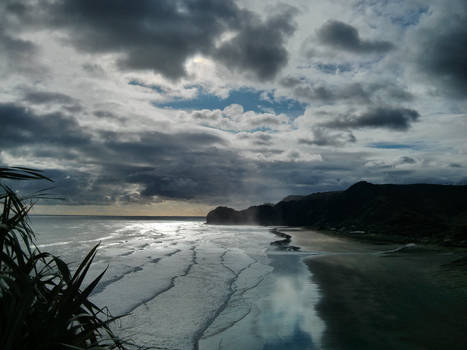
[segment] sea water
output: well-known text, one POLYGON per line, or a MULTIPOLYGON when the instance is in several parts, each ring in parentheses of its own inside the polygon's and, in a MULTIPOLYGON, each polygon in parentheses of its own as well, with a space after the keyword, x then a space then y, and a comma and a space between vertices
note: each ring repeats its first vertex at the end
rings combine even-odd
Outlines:
POLYGON ((92 301, 100 306, 107 306, 113 315, 128 314, 114 325, 115 332, 124 339, 132 339, 136 344, 165 349, 319 349, 324 324, 314 309, 320 298, 317 286, 312 282, 308 268, 302 263, 300 254, 281 250, 269 244, 278 239, 268 227, 248 226, 207 226, 201 218, 196 219, 48 216, 33 216, 31 225, 38 234, 38 245, 41 250, 51 252, 76 266, 93 246, 100 244, 88 281, 107 268, 106 273, 92 295, 92 301))
POLYGON ((100 243, 96 258, 88 278, 89 282, 107 268, 105 275, 90 297, 98 306, 107 306, 114 315, 127 315, 113 325, 115 333, 138 344, 159 349, 261 349, 265 350, 340 349, 464 349, 467 341, 467 251, 463 249, 432 247, 416 244, 380 244, 316 232, 285 228, 279 229, 292 235, 291 245, 301 245, 300 251, 287 251, 287 245, 270 244, 283 238, 275 236, 269 227, 206 225, 203 218, 154 218, 34 216, 31 224, 38 235, 39 249, 58 255, 75 267, 93 246, 100 243))

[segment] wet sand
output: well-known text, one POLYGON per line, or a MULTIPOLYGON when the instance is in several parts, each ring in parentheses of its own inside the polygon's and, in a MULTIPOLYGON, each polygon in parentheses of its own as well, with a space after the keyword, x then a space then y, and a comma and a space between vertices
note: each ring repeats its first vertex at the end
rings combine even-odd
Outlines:
POLYGON ((280 229, 293 237, 290 242, 305 251, 319 252, 304 260, 311 272, 313 282, 318 284, 322 297, 315 309, 326 325, 322 343, 324 349, 465 349, 467 342, 467 254, 465 250, 418 245, 376 244, 349 239, 307 230, 280 229))

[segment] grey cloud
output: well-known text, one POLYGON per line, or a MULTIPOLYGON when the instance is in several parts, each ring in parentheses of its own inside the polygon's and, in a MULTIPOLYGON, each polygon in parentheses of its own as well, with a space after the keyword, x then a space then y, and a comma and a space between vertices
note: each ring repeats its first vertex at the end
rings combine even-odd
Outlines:
POLYGON ((347 143, 351 143, 356 142, 356 138, 351 132, 337 133, 332 133, 328 130, 324 128, 320 127, 312 127, 312 138, 300 138, 297 143, 312 146, 314 145, 319 146, 332 146, 339 147, 343 146, 347 143))
POLYGON ((400 108, 380 107, 371 109, 363 113, 350 115, 344 115, 332 121, 321 124, 321 126, 338 129, 367 128, 384 128, 399 131, 405 131, 409 129, 412 123, 417 121, 420 116, 418 112, 414 110, 405 108, 400 108))
POLYGON ((239 131, 252 130, 258 128, 272 129, 275 130, 288 126, 288 120, 286 116, 282 114, 258 113, 251 111, 244 111, 242 105, 233 104, 221 110, 218 109, 214 110, 201 110, 189 112, 183 112, 179 113, 179 118, 184 121, 188 120, 193 121, 202 125, 226 131, 239 131))
POLYGON ((401 156, 403 157, 400 157, 397 163, 400 164, 416 164, 416 160, 410 157, 406 156, 401 156))
MULTIPOLYGON (((32 42, 14 37, 8 34, 0 27, 0 51, 2 60, 0 60, 0 69, 3 68, 2 73, 8 75, 13 72, 28 73, 34 73, 41 70, 42 68, 34 62, 34 58, 37 51, 37 47, 32 42)), ((0 21, 3 19, 0 16, 0 21)))
MULTIPOLYGON (((238 149, 230 149, 230 144, 217 134, 208 130, 169 134, 151 131, 137 133, 125 132, 92 132, 82 127, 73 119, 57 113, 41 115, 19 106, 2 104, 0 108, 0 119, 5 127, 0 128, 0 164, 5 154, 33 157, 39 162, 52 157, 66 167, 59 169, 46 169, 46 174, 56 180, 54 193, 67 199, 62 205, 129 203, 133 202, 148 203, 168 198, 173 199, 194 200, 205 203, 237 205, 241 207, 260 202, 275 202, 290 194, 307 194, 312 192, 343 189, 352 183, 362 179, 375 182, 383 182, 388 179, 387 168, 363 166, 373 153, 328 151, 324 148, 320 152, 323 161, 308 162, 297 159, 270 162, 243 158, 238 149)), ((420 168, 423 164, 416 162, 411 172, 405 172, 406 176, 395 180, 411 183, 425 175, 427 179, 435 170, 420 168)), ((266 134, 251 135, 244 132, 237 137, 248 137, 253 142, 257 140, 271 141, 266 134)), ((281 153, 285 151, 267 146, 256 151, 266 156, 281 153)), ((24 182, 24 191, 33 192, 35 183, 24 182)), ((403 176, 400 172, 392 172, 389 176, 403 176)), ((288 157, 300 156, 292 151, 288 157)), ((400 157, 404 161, 410 163, 411 159, 400 157)), ((27 166, 30 164, 13 164, 27 166)))
POLYGON ((310 101, 318 101, 332 103, 342 100, 352 100, 355 102, 363 102, 367 103, 370 101, 371 93, 363 89, 362 85, 358 83, 354 83, 346 86, 342 86, 335 88, 328 87, 323 85, 317 86, 308 85, 296 86, 293 90, 293 94, 298 98, 310 101))
POLYGON ((202 120, 211 121, 217 121, 221 119, 222 117, 222 113, 218 110, 213 111, 207 110, 203 110, 205 111, 198 111, 191 114, 194 119, 204 121, 202 120))
POLYGON ((60 93, 53 92, 35 91, 29 91, 25 93, 24 98, 27 102, 34 104, 43 104, 54 103, 67 105, 76 104, 79 102, 77 100, 67 95, 60 93))
POLYGON ((217 36, 234 24, 240 14, 239 10, 232 1, 217 2, 213 1, 113 1, 105 0, 97 2, 91 0, 77 1, 63 1, 49 4, 49 13, 54 15, 53 24, 69 31, 72 44, 84 51, 101 53, 114 52, 121 54, 119 65, 127 69, 148 69, 159 72, 172 79, 177 79, 186 74, 184 65, 187 58, 201 52, 210 52, 213 48, 213 43, 217 36))
POLYGON ((129 118, 124 117, 120 116, 108 111, 104 110, 98 110, 93 112, 93 115, 101 119, 112 121, 117 121, 121 123, 124 123, 129 121, 129 118))
POLYGON ((447 12, 439 16, 437 23, 429 23, 429 27, 419 31, 414 38, 416 51, 415 63, 422 72, 424 72, 433 78, 433 82, 440 88, 439 93, 443 95, 451 95, 463 99, 467 97, 467 3, 463 0, 450 2, 448 7, 438 8, 438 12, 443 11, 447 12))
POLYGON ((72 146, 83 146, 89 144, 89 135, 85 133, 76 121, 59 113, 48 114, 41 116, 34 114, 31 110, 12 104, 0 104, 0 119, 2 123, 0 142, 2 149, 6 149, 25 145, 29 146, 43 144, 51 145, 55 147, 64 147, 66 149, 72 146))
POLYGON ((288 58, 288 53, 284 47, 285 39, 293 33, 295 28, 291 21, 296 12, 294 8, 283 13, 270 18, 264 23, 257 20, 250 20, 235 37, 221 46, 215 56, 229 67, 233 67, 242 71, 246 70, 255 72, 260 80, 268 80, 274 78, 282 66, 286 65, 288 58))
POLYGON ((106 73, 104 69, 101 65, 94 63, 86 63, 82 65, 83 70, 88 73, 93 74, 91 75, 99 77, 103 77, 107 74, 106 73))
POLYGON ((274 138, 270 135, 265 133, 256 133, 254 136, 255 140, 253 142, 254 145, 263 146, 267 146, 272 145, 272 138, 274 138))
POLYGON ((138 133, 102 131, 89 131, 80 126, 74 119, 58 113, 38 115, 31 110, 12 104, 1 104, 0 109, 0 119, 2 123, 0 146, 3 151, 13 155, 50 159, 73 164, 73 169, 90 167, 96 169, 90 172, 74 170, 68 171, 74 181, 65 181, 61 171, 50 176, 59 176, 55 193, 68 199, 68 204, 102 204, 111 201, 124 200, 126 191, 130 184, 136 184, 141 187, 137 197, 142 201, 153 201, 152 195, 176 199, 209 198, 233 194, 243 186, 243 175, 248 167, 236 153, 226 149, 226 141, 215 134, 194 132, 182 132, 173 134, 151 131, 138 133))
POLYGON ((289 76, 283 78, 278 82, 283 86, 289 88, 295 87, 296 86, 302 83, 302 80, 298 78, 289 76))
POLYGON ((384 53, 394 49, 394 45, 389 41, 367 40, 361 39, 358 30, 354 27, 348 24, 334 20, 328 20, 317 32, 318 38, 322 44, 338 49, 354 53, 362 54, 373 53, 384 53))
POLYGON ((8 54, 10 58, 15 61, 20 61, 27 60, 30 55, 34 54, 37 48, 32 42, 25 40, 15 38, 7 34, 0 29, 0 46, 3 52, 8 54))
POLYGON ((284 87, 290 90, 294 97, 302 101, 320 103, 332 104, 344 101, 352 103, 364 104, 377 103, 387 103, 388 100, 397 102, 412 101, 414 96, 404 87, 388 81, 375 82, 355 83, 343 84, 336 86, 320 84, 315 84, 306 80, 288 76, 280 80, 280 84, 284 87))
MULTIPOLYGON (((152 70, 174 80, 186 76, 185 64, 187 59, 198 54, 216 58, 231 68, 251 72, 258 78, 263 80, 272 79, 287 62, 287 52, 284 47, 286 37, 293 32, 292 19, 293 15, 291 10, 284 10, 282 14, 273 16, 263 21, 259 16, 248 10, 239 8, 234 0, 217 1, 213 0, 164 0, 154 1, 150 0, 126 1, 103 0, 99 1, 89 0, 76 1, 72 0, 40 0, 35 7, 33 3, 23 2, 25 9, 19 15, 26 27, 29 22, 40 28, 47 27, 63 29, 68 33, 67 38, 73 46, 82 51, 94 53, 119 53, 118 63, 121 69, 152 70), (217 48, 216 43, 224 32, 238 33, 234 38, 217 48)), ((88 64, 82 68, 89 71, 97 68, 88 64)))

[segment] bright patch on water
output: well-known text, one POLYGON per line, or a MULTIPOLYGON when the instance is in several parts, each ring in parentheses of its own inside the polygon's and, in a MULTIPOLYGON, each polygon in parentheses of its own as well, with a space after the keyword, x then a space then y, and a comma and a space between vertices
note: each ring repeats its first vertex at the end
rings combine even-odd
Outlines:
POLYGON ((94 244, 101 240, 101 246, 89 277, 94 277, 108 265, 109 269, 91 298, 98 305, 107 305, 114 315, 131 313, 115 326, 117 333, 124 337, 131 337, 138 344, 166 349, 319 349, 324 325, 314 309, 320 297, 317 287, 311 280, 309 271, 301 261, 303 254, 276 251, 269 243, 277 239, 267 228, 248 226, 209 226, 200 221, 138 220, 79 217, 33 217, 33 226, 39 235, 39 244, 43 249, 62 256, 66 261, 79 262, 94 244))

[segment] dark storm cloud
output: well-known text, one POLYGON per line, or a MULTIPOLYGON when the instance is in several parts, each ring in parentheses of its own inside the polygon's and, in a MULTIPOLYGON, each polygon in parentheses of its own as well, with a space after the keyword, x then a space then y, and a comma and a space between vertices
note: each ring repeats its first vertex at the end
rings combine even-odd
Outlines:
POLYGON ((195 132, 181 132, 173 134, 151 131, 137 133, 104 131, 89 131, 78 124, 75 119, 59 113, 44 114, 40 115, 29 109, 13 104, 0 104, 0 118, 2 125, 0 132, 0 149, 14 156, 34 156, 37 160, 52 159, 70 164, 74 170, 49 170, 49 174, 57 180, 55 193, 68 199, 68 204, 99 204, 125 200, 126 190, 131 184, 140 186, 139 192, 131 196, 131 200, 153 201, 152 196, 156 196, 177 199, 204 198, 213 199, 241 191, 244 185, 243 177, 248 167, 235 152, 219 147, 227 145, 225 140, 214 134, 195 132), (88 171, 76 169, 93 169, 88 171))
POLYGON ((465 99, 467 95, 467 3, 463 0, 450 2, 450 9, 438 9, 438 11, 446 11, 447 13, 440 17, 437 23, 431 23, 429 28, 419 31, 414 39, 417 41, 417 50, 416 63, 419 69, 431 76, 436 85, 441 88, 438 92, 465 99))
MULTIPOLYGON (((149 203, 167 199, 195 200, 203 203, 216 204, 236 203, 240 207, 264 201, 275 202, 290 194, 305 194, 317 191, 342 189, 363 178, 376 182, 381 179, 387 169, 365 167, 367 153, 350 153, 322 150, 322 161, 305 162, 298 159, 271 162, 244 158, 214 131, 199 132, 193 131, 170 134, 154 131, 129 132, 91 131, 79 125, 76 120, 57 113, 40 115, 31 110, 12 104, 0 104, 0 119, 3 123, 0 129, 0 164, 4 155, 33 157, 39 162, 46 162, 52 158, 61 164, 61 169, 46 169, 46 174, 55 180, 53 193, 66 199, 62 205, 132 203, 149 203)), ((321 140, 314 133, 314 145, 331 141, 332 134, 326 132, 321 140), (328 136, 328 141, 322 141, 328 136)), ((25 182, 19 185, 23 192, 33 192, 35 183, 25 182)), ((266 134, 247 135, 253 140, 272 141, 266 134)), ((400 164, 416 164, 407 157, 401 157, 400 164)), ((405 181, 410 182, 417 173, 408 173, 405 181)), ((261 152, 284 152, 267 147, 261 152)), ((37 184, 38 188, 43 188, 44 184, 37 184)), ((291 152, 290 157, 299 155, 291 152)), ((390 173, 394 176, 401 173, 390 173)))
POLYGON ((240 12, 232 1, 152 1, 148 0, 134 1, 85 0, 83 1, 61 1, 51 6, 50 11, 55 14, 55 24, 69 30, 73 44, 81 50, 92 52, 115 52, 122 53, 122 58, 118 61, 121 67, 131 69, 151 69, 175 79, 186 74, 184 64, 187 58, 199 52, 207 52, 213 49, 213 42, 217 36, 236 22, 240 12))
POLYGON ((2 124, 0 132, 0 145, 4 150, 25 145, 30 146, 41 144, 56 147, 62 147, 65 151, 70 147, 80 147, 89 144, 89 135, 85 133, 74 119, 65 116, 59 113, 48 114, 41 116, 36 115, 30 110, 23 107, 12 104, 0 104, 0 119, 2 124))
POLYGON ((62 0, 56 1, 40 0, 38 4, 24 2, 24 9, 15 15, 22 19, 26 27, 30 22, 39 27, 59 28, 67 32, 67 40, 79 50, 94 53, 119 53, 118 65, 123 69, 152 70, 172 79, 177 79, 186 75, 185 64, 187 59, 199 54, 216 58, 230 68, 252 72, 261 80, 272 79, 287 62, 287 52, 284 47, 285 39, 293 32, 292 19, 295 12, 288 8, 280 14, 272 16, 264 21, 251 11, 239 8, 233 0, 218 1, 214 0, 161 0, 157 1, 147 0, 132 1, 120 0, 62 0), (216 43, 224 32, 236 33, 234 37, 217 48, 216 43))
MULTIPOLYGON (((207 203, 218 204, 235 201, 244 205, 260 200, 275 201, 288 194, 297 192, 304 193, 327 187, 329 180, 320 186, 308 177, 312 172, 316 179, 325 179, 330 166, 335 171, 342 171, 329 164, 324 167, 319 164, 315 170, 312 163, 303 164, 299 162, 265 162, 243 158, 236 150, 230 150, 227 143, 214 133, 182 132, 173 134, 151 131, 135 133, 128 132, 92 131, 83 128, 73 119, 57 113, 39 115, 31 110, 12 104, 0 105, 0 118, 4 124, 0 130, 1 150, 11 155, 34 157, 38 162, 50 158, 68 165, 61 169, 49 169, 45 172, 56 181, 53 193, 66 199, 62 204, 74 205, 81 204, 103 204, 139 202, 155 202, 165 198, 186 200, 193 199, 207 203)), ((253 136, 252 141, 270 142, 270 135, 259 133, 253 136)), ((35 184, 25 183, 23 190, 31 192, 35 184)), ((339 167, 346 168, 346 161, 339 160, 339 167)), ((268 147, 263 152, 276 152, 268 147)))
POLYGON ((345 115, 326 123, 321 124, 321 126, 338 129, 378 128, 382 128, 399 131, 405 131, 409 129, 412 123, 417 121, 420 116, 418 112, 414 110, 405 108, 400 108, 380 107, 371 109, 363 113, 350 115, 345 115))
POLYGON ((242 71, 246 70, 255 72, 259 79, 263 80, 267 80, 275 77, 280 68, 287 63, 288 54, 284 46, 286 38, 294 32, 295 28, 292 23, 292 19, 296 13, 296 9, 290 8, 286 11, 270 18, 264 23, 254 18, 251 19, 233 39, 223 44, 218 50, 215 56, 229 67, 233 67, 242 71))
POLYGON ((334 20, 329 20, 317 31, 318 38, 322 44, 338 49, 360 54, 373 53, 384 53, 394 49, 394 45, 389 41, 367 40, 361 39, 358 30, 354 27, 348 24, 334 20))

